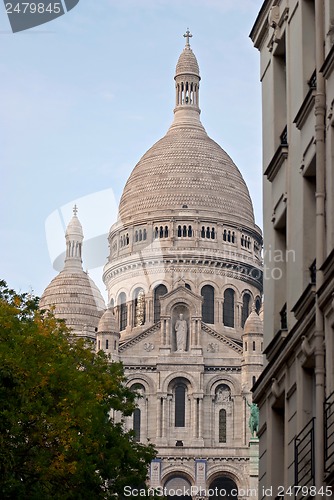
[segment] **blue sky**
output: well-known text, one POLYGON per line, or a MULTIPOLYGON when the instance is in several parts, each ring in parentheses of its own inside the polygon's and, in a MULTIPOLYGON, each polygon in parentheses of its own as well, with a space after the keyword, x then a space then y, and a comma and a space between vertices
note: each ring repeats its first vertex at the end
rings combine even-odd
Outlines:
MULTIPOLYGON (((138 0, 80 0, 79 4, 67 14, 47 24, 25 32, 12 34, 3 3, 0 7, 0 92, 0 116, 2 132, 0 142, 1 193, 0 254, 1 276, 13 288, 23 291, 33 290, 38 296, 56 274, 51 262, 61 245, 62 235, 49 217, 55 210, 66 224, 73 202, 82 199, 81 219, 86 237, 107 232, 115 217, 114 206, 132 169, 148 148, 165 134, 173 118, 175 65, 184 45, 183 34, 188 26, 193 34, 191 45, 198 59, 202 78, 200 94, 201 119, 209 135, 225 149, 240 169, 248 185, 253 201, 257 223, 262 226, 261 133, 261 107, 259 73, 259 55, 248 36, 261 5, 260 0, 138 0)), ((100 268, 89 272, 100 287, 100 268)))

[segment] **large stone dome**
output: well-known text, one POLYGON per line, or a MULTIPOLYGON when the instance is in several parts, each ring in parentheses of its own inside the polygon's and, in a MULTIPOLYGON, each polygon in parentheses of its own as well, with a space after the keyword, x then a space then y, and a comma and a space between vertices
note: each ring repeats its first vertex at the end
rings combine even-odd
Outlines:
POLYGON ((91 278, 82 269, 72 273, 63 269, 51 282, 44 291, 40 301, 40 309, 49 309, 54 308, 54 312, 55 316, 65 320, 67 326, 73 330, 78 336, 82 332, 83 336, 88 336, 95 337, 95 332, 97 328, 102 314, 105 309, 105 305, 104 300, 99 290, 91 278))
POLYGON ((185 208, 206 217, 213 217, 224 222, 229 222, 254 228, 254 218, 252 202, 246 185, 239 170, 225 151, 208 136, 200 120, 199 97, 200 76, 198 63, 188 41, 191 35, 188 29, 186 35, 186 45, 177 62, 175 75, 176 105, 174 111, 174 120, 166 135, 149 149, 134 168, 125 186, 119 208, 119 220, 124 223, 134 222, 153 213, 158 216, 175 214, 185 208))
POLYGON ((105 305, 104 300, 99 290, 93 281, 82 268, 82 253, 83 233, 81 224, 77 216, 77 208, 75 205, 73 216, 68 225, 65 233, 66 243, 66 255, 64 268, 51 282, 44 291, 40 300, 39 308, 43 309, 52 310, 57 318, 65 320, 67 326, 72 330, 73 334, 91 340, 95 340, 99 321, 105 309, 105 305))
POLYGON ((196 127, 190 124, 182 126, 172 126, 166 135, 145 153, 132 172, 124 189, 120 204, 119 215, 121 220, 134 219, 148 212, 165 213, 181 209, 185 206, 192 210, 198 210, 203 215, 213 212, 223 220, 238 222, 254 227, 254 217, 252 204, 248 189, 239 170, 228 155, 218 144, 208 137, 203 127, 196 127))

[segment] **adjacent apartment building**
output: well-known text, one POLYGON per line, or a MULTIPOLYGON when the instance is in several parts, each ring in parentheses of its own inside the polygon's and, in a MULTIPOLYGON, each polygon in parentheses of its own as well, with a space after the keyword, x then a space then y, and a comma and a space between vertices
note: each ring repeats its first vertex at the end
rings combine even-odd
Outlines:
POLYGON ((260 53, 263 108, 264 235, 264 351, 267 361, 264 371, 253 388, 254 397, 260 409, 260 498, 291 498, 289 487, 301 498, 332 496, 334 479, 334 189, 334 0, 265 0, 250 34, 251 39, 260 53))

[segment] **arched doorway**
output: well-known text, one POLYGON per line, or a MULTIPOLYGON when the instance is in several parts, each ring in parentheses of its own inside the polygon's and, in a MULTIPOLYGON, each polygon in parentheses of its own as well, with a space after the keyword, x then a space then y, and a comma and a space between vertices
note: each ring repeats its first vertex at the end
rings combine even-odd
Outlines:
POLYGON ((238 489, 236 483, 230 478, 226 476, 220 476, 212 481, 209 488, 211 490, 210 493, 214 493, 210 497, 210 499, 222 499, 229 498, 237 500, 238 496, 238 489))
POLYGON ((191 484, 189 480, 184 477, 180 476, 174 476, 168 480, 165 484, 165 489, 167 496, 167 500, 191 500, 191 484))

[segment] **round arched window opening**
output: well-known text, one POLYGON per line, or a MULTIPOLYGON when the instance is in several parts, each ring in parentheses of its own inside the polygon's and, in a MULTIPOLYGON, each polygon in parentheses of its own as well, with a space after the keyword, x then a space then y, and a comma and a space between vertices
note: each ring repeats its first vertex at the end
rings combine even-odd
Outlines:
POLYGON ((210 485, 209 489, 211 494, 210 497, 212 499, 224 499, 229 498, 237 500, 238 498, 238 489, 236 483, 230 478, 226 476, 222 476, 215 479, 210 485))
POLYGON ((191 494, 191 484, 189 480, 184 477, 180 476, 175 476, 168 480, 165 484, 164 488, 167 494, 167 499, 172 500, 187 500, 192 498, 190 492, 191 494))

